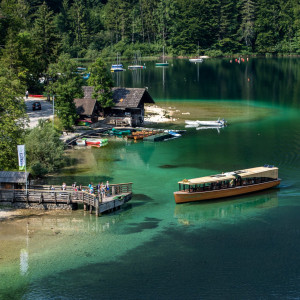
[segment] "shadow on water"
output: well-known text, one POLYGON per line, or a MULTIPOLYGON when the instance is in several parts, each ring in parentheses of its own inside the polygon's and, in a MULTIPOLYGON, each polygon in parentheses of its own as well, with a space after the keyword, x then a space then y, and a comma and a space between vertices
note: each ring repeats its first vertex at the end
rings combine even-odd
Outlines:
POLYGON ((164 165, 160 165, 159 168, 168 169, 178 168, 180 166, 176 165, 166 164, 164 165))
POLYGON ((160 219, 148 217, 145 217, 143 222, 137 223, 129 223, 122 231, 123 234, 130 234, 137 233, 141 232, 145 230, 158 228, 159 227, 159 223, 163 220, 160 219))
POLYGON ((155 200, 151 197, 145 194, 139 194, 133 193, 133 197, 134 201, 153 201, 155 200))
POLYGON ((246 217, 250 214, 255 214, 261 210, 273 208, 278 206, 278 188, 271 191, 264 191, 245 196, 238 196, 216 201, 202 201, 190 203, 175 205, 174 216, 178 221, 178 223, 185 225, 190 225, 203 224, 215 220, 219 222, 221 218, 225 221, 235 220, 246 217))
MULTIPOLYGON (((107 263, 95 263, 58 273, 45 279, 38 280, 34 284, 34 291, 26 295, 26 299, 36 299, 43 295, 45 299, 53 299, 58 295, 64 299, 98 299, 100 294, 102 299, 140 299, 142 294, 144 299, 240 299, 255 299, 275 295, 279 298, 296 298, 300 291, 299 286, 296 282, 299 277, 299 269, 297 265, 299 261, 298 247, 291 245, 289 241, 295 237, 294 225, 298 222, 299 208, 295 208, 291 213, 287 207, 280 210, 275 210, 273 214, 265 216, 266 223, 261 231, 262 224, 254 220, 249 220, 237 226, 229 225, 230 231, 223 227, 219 230, 207 229, 190 231, 183 227, 173 226, 164 230, 158 235, 123 255, 107 263), (283 254, 286 259, 279 259, 283 254), (182 255, 188 251, 189 256, 182 255), (285 272, 278 272, 284 268, 285 272)), ((143 222, 145 229, 156 226, 159 220, 145 218, 143 222)), ((140 229, 138 224, 132 223, 132 231, 140 229)))

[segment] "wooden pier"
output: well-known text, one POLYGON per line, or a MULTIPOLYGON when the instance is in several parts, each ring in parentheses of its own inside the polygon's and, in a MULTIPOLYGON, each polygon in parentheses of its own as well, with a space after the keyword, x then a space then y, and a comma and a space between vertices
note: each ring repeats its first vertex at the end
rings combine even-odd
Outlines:
POLYGON ((22 208, 66 209, 73 209, 79 205, 77 204, 83 204, 84 210, 89 210, 91 214, 94 210, 97 217, 103 213, 110 212, 119 209, 123 204, 129 201, 132 197, 132 183, 123 183, 121 184, 110 184, 110 194, 106 195, 102 199, 101 194, 91 194, 85 191, 75 191, 70 188, 66 190, 62 190, 60 186, 54 186, 55 190, 51 190, 49 185, 45 186, 30 187, 27 191, 24 189, 0 189, 0 205, 10 205, 22 208))

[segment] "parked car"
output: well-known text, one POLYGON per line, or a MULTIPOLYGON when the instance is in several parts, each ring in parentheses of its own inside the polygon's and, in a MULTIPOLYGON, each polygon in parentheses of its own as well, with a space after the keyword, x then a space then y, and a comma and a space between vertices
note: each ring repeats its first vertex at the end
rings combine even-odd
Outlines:
POLYGON ((41 103, 39 102, 34 102, 32 105, 32 109, 33 111, 36 110, 41 110, 41 103))

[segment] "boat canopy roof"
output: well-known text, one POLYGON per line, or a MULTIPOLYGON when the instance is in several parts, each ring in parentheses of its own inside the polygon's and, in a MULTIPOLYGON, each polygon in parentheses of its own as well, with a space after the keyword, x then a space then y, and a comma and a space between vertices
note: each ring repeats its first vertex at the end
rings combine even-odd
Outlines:
POLYGON ((183 180, 178 182, 179 184, 192 185, 210 183, 220 181, 229 181, 238 177, 244 178, 265 177, 276 179, 278 178, 278 168, 276 167, 267 165, 267 166, 251 168, 249 169, 240 170, 219 174, 208 176, 197 178, 189 179, 185 179, 183 180))

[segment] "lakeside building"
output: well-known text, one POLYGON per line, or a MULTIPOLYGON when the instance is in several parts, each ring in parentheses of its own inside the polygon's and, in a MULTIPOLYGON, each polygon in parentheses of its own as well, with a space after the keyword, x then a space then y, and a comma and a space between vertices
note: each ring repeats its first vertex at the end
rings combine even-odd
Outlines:
POLYGON ((6 201, 6 199, 13 199, 14 197, 14 190, 19 189, 25 189, 26 185, 26 180, 28 184, 29 187, 30 183, 31 176, 29 172, 24 172, 4 171, 0 171, 0 201, 6 201))
POLYGON ((29 172, 25 172, 5 171, 0 171, 0 189, 24 189, 26 184, 26 179, 28 183, 29 186, 31 176, 29 172))
POLYGON ((104 109, 100 107, 96 100, 92 98, 94 88, 90 86, 83 86, 84 98, 78 99, 74 99, 77 113, 80 117, 80 119, 84 119, 94 123, 101 119, 105 118, 106 123, 117 125, 140 126, 144 123, 144 103, 154 104, 154 101, 146 88, 112 88, 114 106, 104 109))

